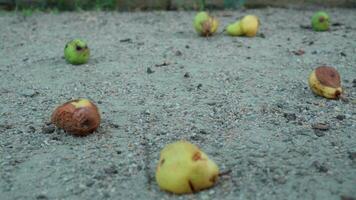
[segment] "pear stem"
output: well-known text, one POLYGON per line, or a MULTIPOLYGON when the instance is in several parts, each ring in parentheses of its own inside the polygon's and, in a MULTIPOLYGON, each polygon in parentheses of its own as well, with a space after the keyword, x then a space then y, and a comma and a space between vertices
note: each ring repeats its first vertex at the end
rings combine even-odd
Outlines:
POLYGON ((219 176, 229 175, 232 171, 233 170, 229 169, 228 170, 220 172, 218 175, 219 176))
POLYGON ((344 102, 349 102, 349 99, 343 94, 342 93, 339 97, 339 99, 343 101, 344 102))

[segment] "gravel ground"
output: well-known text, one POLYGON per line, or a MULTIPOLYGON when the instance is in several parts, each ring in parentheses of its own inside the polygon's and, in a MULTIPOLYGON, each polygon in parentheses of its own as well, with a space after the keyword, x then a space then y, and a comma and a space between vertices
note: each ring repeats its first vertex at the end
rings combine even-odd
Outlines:
POLYGON ((171 199, 337 199, 348 200, 356 198, 356 100, 356 11, 351 9, 328 9, 334 23, 329 32, 314 32, 302 27, 309 24, 310 17, 315 10, 269 9, 222 11, 212 13, 220 18, 222 27, 246 14, 256 14, 262 19, 261 36, 253 38, 235 38, 220 34, 210 38, 199 38, 192 29, 193 12, 157 12, 113 13, 95 12, 63 13, 38 13, 25 17, 20 14, 0 12, 0 175, 0 199, 171 199), (180 139, 185 139, 199 145, 219 166, 222 171, 232 170, 229 174, 222 176, 215 187, 192 195, 176 196, 160 190, 154 180, 155 167, 159 157, 159 151, 168 143, 180 139), (103 121, 98 131, 86 137, 74 137, 47 124, 52 112, 57 105, 79 97, 91 98, 100 108, 103 121), (350 98, 349 102, 329 100, 313 95, 307 86, 307 78, 312 69, 324 64, 336 67, 342 76, 343 87, 350 98), (73 66, 63 60, 63 49, 66 42, 74 38, 81 38, 87 41, 92 53, 91 61, 87 65, 73 66), (319 123, 327 124, 326 130, 317 130, 312 126, 319 123), (295 55, 298 50, 304 50, 304 55, 295 55))

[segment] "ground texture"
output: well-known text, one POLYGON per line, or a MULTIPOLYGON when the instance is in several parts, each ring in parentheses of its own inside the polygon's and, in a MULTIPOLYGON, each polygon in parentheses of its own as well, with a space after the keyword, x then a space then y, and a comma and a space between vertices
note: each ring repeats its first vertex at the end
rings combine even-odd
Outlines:
POLYGON ((328 9, 334 24, 329 32, 314 32, 306 28, 314 10, 269 9, 223 11, 212 13, 221 19, 220 33, 223 26, 246 14, 255 14, 261 17, 261 35, 255 38, 229 37, 222 33, 210 38, 199 38, 192 29, 193 12, 164 12, 110 13, 96 12, 62 13, 36 13, 27 17, 14 13, 0 13, 0 199, 171 199, 341 199, 356 198, 356 100, 356 95, 356 10, 328 9), (232 171, 220 178, 215 187, 192 195, 176 196, 160 190, 155 182, 154 175, 161 148, 168 143, 180 139, 185 139, 199 145, 220 167, 222 171, 232 171), (74 137, 47 124, 54 107, 78 96, 92 99, 100 108, 103 120, 99 130, 88 137, 74 137), (336 67, 341 74, 343 86, 351 101, 347 102, 323 99, 312 94, 307 85, 307 77, 314 68, 324 64, 336 67), (74 38, 86 39, 93 54, 88 64, 79 66, 68 65, 63 58, 64 43, 74 38), (322 122, 325 126, 314 125, 322 122))

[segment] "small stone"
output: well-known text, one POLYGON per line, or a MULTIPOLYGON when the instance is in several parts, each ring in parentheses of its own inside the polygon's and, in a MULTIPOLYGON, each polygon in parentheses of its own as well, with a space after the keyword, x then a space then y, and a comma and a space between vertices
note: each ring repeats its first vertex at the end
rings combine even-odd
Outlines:
POLYGON ((295 121, 297 118, 295 113, 284 113, 283 116, 289 121, 295 121))
POLYGON ((315 123, 317 124, 313 124, 312 127, 312 128, 317 130, 326 131, 330 129, 329 125, 328 124, 320 123, 315 123))
POLYGON ((312 165, 320 172, 326 173, 327 171, 328 173, 328 169, 325 164, 322 164, 318 161, 314 161, 312 165))
POLYGON ((46 125, 42 127, 42 133, 49 134, 53 133, 55 130, 55 126, 52 124, 48 124, 50 125, 46 125))
POLYGON ((340 195, 340 200, 356 200, 356 198, 349 196, 342 195, 341 197, 340 195))
POLYGON ((204 134, 205 135, 209 133, 207 131, 202 129, 202 130, 199 131, 200 134, 204 134))
POLYGON ((149 66, 147 69, 147 73, 150 74, 154 73, 154 72, 149 66))
POLYGON ((109 167, 104 169, 104 172, 107 174, 117 174, 118 173, 118 169, 117 171, 116 166, 113 165, 109 167))
POLYGON ((48 198, 46 195, 42 194, 38 195, 36 197, 37 200, 47 200, 48 198))
POLYGON ((356 162, 356 151, 354 152, 348 152, 348 158, 351 160, 355 160, 356 162))
POLYGON ((190 76, 189 72, 186 72, 184 75, 185 78, 190 78, 190 76))
POLYGON ((34 133, 36 131, 35 127, 31 126, 28 126, 28 132, 30 133, 34 133))
POLYGON ((344 57, 348 56, 343 52, 341 52, 340 55, 344 57))
POLYGON ((324 132, 319 130, 315 130, 314 132, 316 136, 320 137, 325 136, 325 133, 324 132))
POLYGON ((22 96, 27 97, 31 97, 31 98, 39 94, 38 92, 32 89, 26 89, 22 91, 21 94, 22 96))
POLYGON ((204 86, 200 83, 197 85, 197 89, 201 89, 202 86, 204 86))
POLYGON ((185 48, 188 49, 191 47, 189 45, 185 45, 185 48))
POLYGON ((337 115, 336 118, 337 119, 341 121, 345 119, 347 117, 344 115, 337 115))
POLYGON ((182 52, 178 50, 175 52, 176 57, 177 56, 182 56, 182 52))
POLYGON ((122 39, 119 41, 123 43, 126 42, 131 43, 132 41, 132 39, 131 38, 127 38, 126 39, 122 39))

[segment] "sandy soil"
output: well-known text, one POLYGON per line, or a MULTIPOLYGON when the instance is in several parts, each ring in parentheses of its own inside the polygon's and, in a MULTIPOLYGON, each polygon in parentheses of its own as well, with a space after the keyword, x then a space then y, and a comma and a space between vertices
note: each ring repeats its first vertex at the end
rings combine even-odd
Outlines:
POLYGON ((154 12, 120 13, 87 12, 79 13, 36 13, 28 18, 14 13, 0 13, 0 199, 168 199, 173 198, 181 199, 356 199, 356 101, 352 98, 356 97, 356 10, 328 9, 334 24, 329 32, 317 33, 299 26, 308 25, 312 10, 264 9, 214 12, 222 20, 220 29, 237 18, 250 13, 260 16, 262 24, 261 31, 264 35, 254 38, 233 38, 222 34, 206 39, 197 36, 191 27, 194 12, 154 12), (161 191, 154 180, 154 173, 160 150, 164 145, 179 139, 185 139, 197 144, 217 162, 222 171, 231 170, 230 174, 223 176, 214 188, 193 195, 177 196, 161 191), (88 137, 80 138, 69 135, 46 124, 56 106, 68 100, 80 97, 90 98, 100 107, 103 121, 99 130, 88 137), (325 64, 333 66, 339 70, 346 93, 352 99, 348 102, 328 100, 313 95, 307 86, 307 77, 313 68, 325 64), (87 41, 92 51, 92 58, 88 64, 79 66, 68 65, 63 58, 63 49, 66 42, 74 38, 81 38, 87 41), (324 131, 312 129, 315 123, 326 123, 329 128, 324 131), (305 54, 296 56, 293 51, 304 50, 305 54), (147 73, 149 67, 154 73, 147 73))

